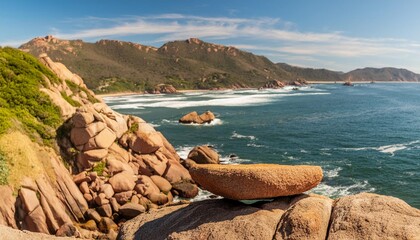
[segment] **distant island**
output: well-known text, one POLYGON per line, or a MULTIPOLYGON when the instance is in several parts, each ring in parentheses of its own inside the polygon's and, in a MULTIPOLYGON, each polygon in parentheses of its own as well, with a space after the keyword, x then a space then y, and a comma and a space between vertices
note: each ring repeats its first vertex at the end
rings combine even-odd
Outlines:
POLYGON ((90 43, 79 40, 63 40, 50 36, 35 38, 19 47, 20 49, 36 56, 45 53, 54 61, 62 62, 72 71, 80 75, 85 81, 86 85, 96 93, 140 92, 159 93, 166 93, 173 92, 175 88, 179 90, 198 89, 220 89, 259 88, 271 81, 280 81, 285 83, 302 82, 343 82, 347 81, 380 82, 420 82, 420 75, 405 69, 389 68, 369 68, 357 69, 346 73, 322 69, 305 68, 293 66, 285 63, 273 63, 268 58, 240 50, 234 47, 208 43, 196 38, 191 38, 187 40, 169 42, 158 48, 134 43, 115 40, 101 40, 94 43, 90 43))

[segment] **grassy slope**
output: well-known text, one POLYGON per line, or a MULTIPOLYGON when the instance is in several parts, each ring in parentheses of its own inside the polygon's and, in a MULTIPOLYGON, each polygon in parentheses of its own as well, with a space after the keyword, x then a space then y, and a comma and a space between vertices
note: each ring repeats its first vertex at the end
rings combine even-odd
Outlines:
POLYGON ((17 188, 24 176, 35 178, 43 171, 47 171, 48 175, 49 153, 41 145, 53 145, 55 140, 55 130, 62 122, 59 110, 51 101, 47 95, 39 91, 40 87, 46 87, 45 76, 52 82, 61 82, 56 76, 31 55, 12 48, 0 48, 0 184, 8 184, 17 188))

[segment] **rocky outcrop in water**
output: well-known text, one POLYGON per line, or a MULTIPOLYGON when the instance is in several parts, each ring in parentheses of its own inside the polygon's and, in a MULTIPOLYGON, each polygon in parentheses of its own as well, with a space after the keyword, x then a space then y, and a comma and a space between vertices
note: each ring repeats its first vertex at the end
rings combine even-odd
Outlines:
POLYGON ((267 82, 260 88, 263 88, 276 89, 285 87, 285 83, 281 81, 276 80, 272 80, 267 82))
POLYGON ((198 115, 198 113, 194 111, 195 112, 191 112, 185 115, 181 118, 180 117, 179 122, 185 124, 192 124, 190 123, 199 124, 211 123, 215 118, 214 114, 211 111, 207 111, 200 115, 198 115))
POLYGON ((177 92, 176 88, 172 85, 168 84, 160 84, 156 85, 152 93, 155 94, 170 94, 177 93, 177 92))
POLYGON ((218 154, 214 149, 209 146, 197 146, 192 149, 189 153, 187 158, 199 164, 218 164, 220 163, 218 154))
POLYGON ((321 167, 315 166, 292 166, 272 164, 229 165, 203 164, 193 164, 189 169, 192 177, 201 187, 215 194, 231 199, 241 200, 246 199, 255 199, 268 198, 298 194, 309 190, 318 185, 321 181, 323 176, 321 167))

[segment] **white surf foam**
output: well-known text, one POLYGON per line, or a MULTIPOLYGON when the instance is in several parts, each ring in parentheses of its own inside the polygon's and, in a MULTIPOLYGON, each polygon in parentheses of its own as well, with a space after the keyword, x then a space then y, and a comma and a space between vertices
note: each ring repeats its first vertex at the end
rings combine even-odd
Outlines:
POLYGON ((214 99, 204 100, 181 101, 177 99, 173 99, 169 101, 161 101, 149 103, 142 103, 141 107, 158 107, 175 108, 177 109, 190 107, 209 106, 226 106, 230 107, 241 106, 258 106, 264 104, 270 103, 270 102, 274 101, 273 95, 261 94, 256 94, 254 95, 242 95, 230 97, 226 97, 214 99))
POLYGON ((339 172, 343 169, 340 167, 336 168, 335 168, 331 170, 324 170, 324 176, 328 178, 332 178, 337 177, 339 176, 339 172))
POLYGON ((375 188, 371 187, 367 181, 366 180, 361 182, 356 182, 355 184, 347 186, 332 186, 328 185, 325 183, 320 183, 318 186, 308 192, 310 192, 315 193, 323 195, 334 198, 345 196, 362 192, 374 192, 375 188))
POLYGON ((119 104, 110 106, 110 108, 115 110, 116 109, 143 109, 145 108, 140 105, 136 103, 132 104, 123 103, 125 104, 119 104))
POLYGON ((254 136, 250 135, 248 136, 239 134, 235 131, 234 131, 231 136, 230 138, 233 139, 243 139, 256 140, 258 139, 254 136))
POLYGON ((229 164, 234 165, 242 163, 251 162, 251 160, 247 159, 243 159, 236 155, 236 156, 231 158, 230 156, 221 156, 220 159, 219 159, 222 164, 229 164))
POLYGON ((187 158, 189 153, 194 147, 192 146, 181 146, 176 148, 176 151, 181 158, 185 159, 187 158))
POLYGON ((413 141, 406 143, 394 144, 381 146, 377 147, 370 147, 350 148, 337 148, 337 150, 354 151, 358 151, 375 150, 384 153, 391 154, 391 156, 395 156, 395 152, 407 149, 409 150, 410 149, 418 147, 416 144, 420 143, 420 140, 415 140, 417 141, 413 141))
POLYGON ((255 143, 248 143, 247 145, 248 147, 261 148, 268 148, 268 147, 264 145, 260 145, 255 143))
POLYGON ((180 125, 192 126, 196 126, 200 127, 205 126, 203 127, 207 126, 211 126, 222 125, 223 123, 224 122, 220 119, 216 118, 214 120, 209 123, 199 124, 195 123, 183 124, 180 125))

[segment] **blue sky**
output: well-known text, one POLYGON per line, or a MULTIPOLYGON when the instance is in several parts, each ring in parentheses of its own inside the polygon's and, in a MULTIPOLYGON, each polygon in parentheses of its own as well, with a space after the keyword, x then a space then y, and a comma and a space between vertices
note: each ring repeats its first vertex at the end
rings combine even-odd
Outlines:
POLYGON ((35 37, 51 34, 64 39, 81 39, 92 42, 102 39, 119 39, 158 47, 167 41, 180 40, 195 37, 210 42, 234 46, 247 51, 266 56, 274 62, 285 62, 293 65, 344 71, 365 67, 384 67, 389 66, 408 69, 420 73, 420 1, 410 0, 354 0, 350 1, 300 0, 266 0, 262 1, 216 0, 209 1, 199 0, 167 0, 139 1, 123 0, 119 1, 93 0, 52 1, 10 0, 0 2, 0 46, 17 46, 35 37))

